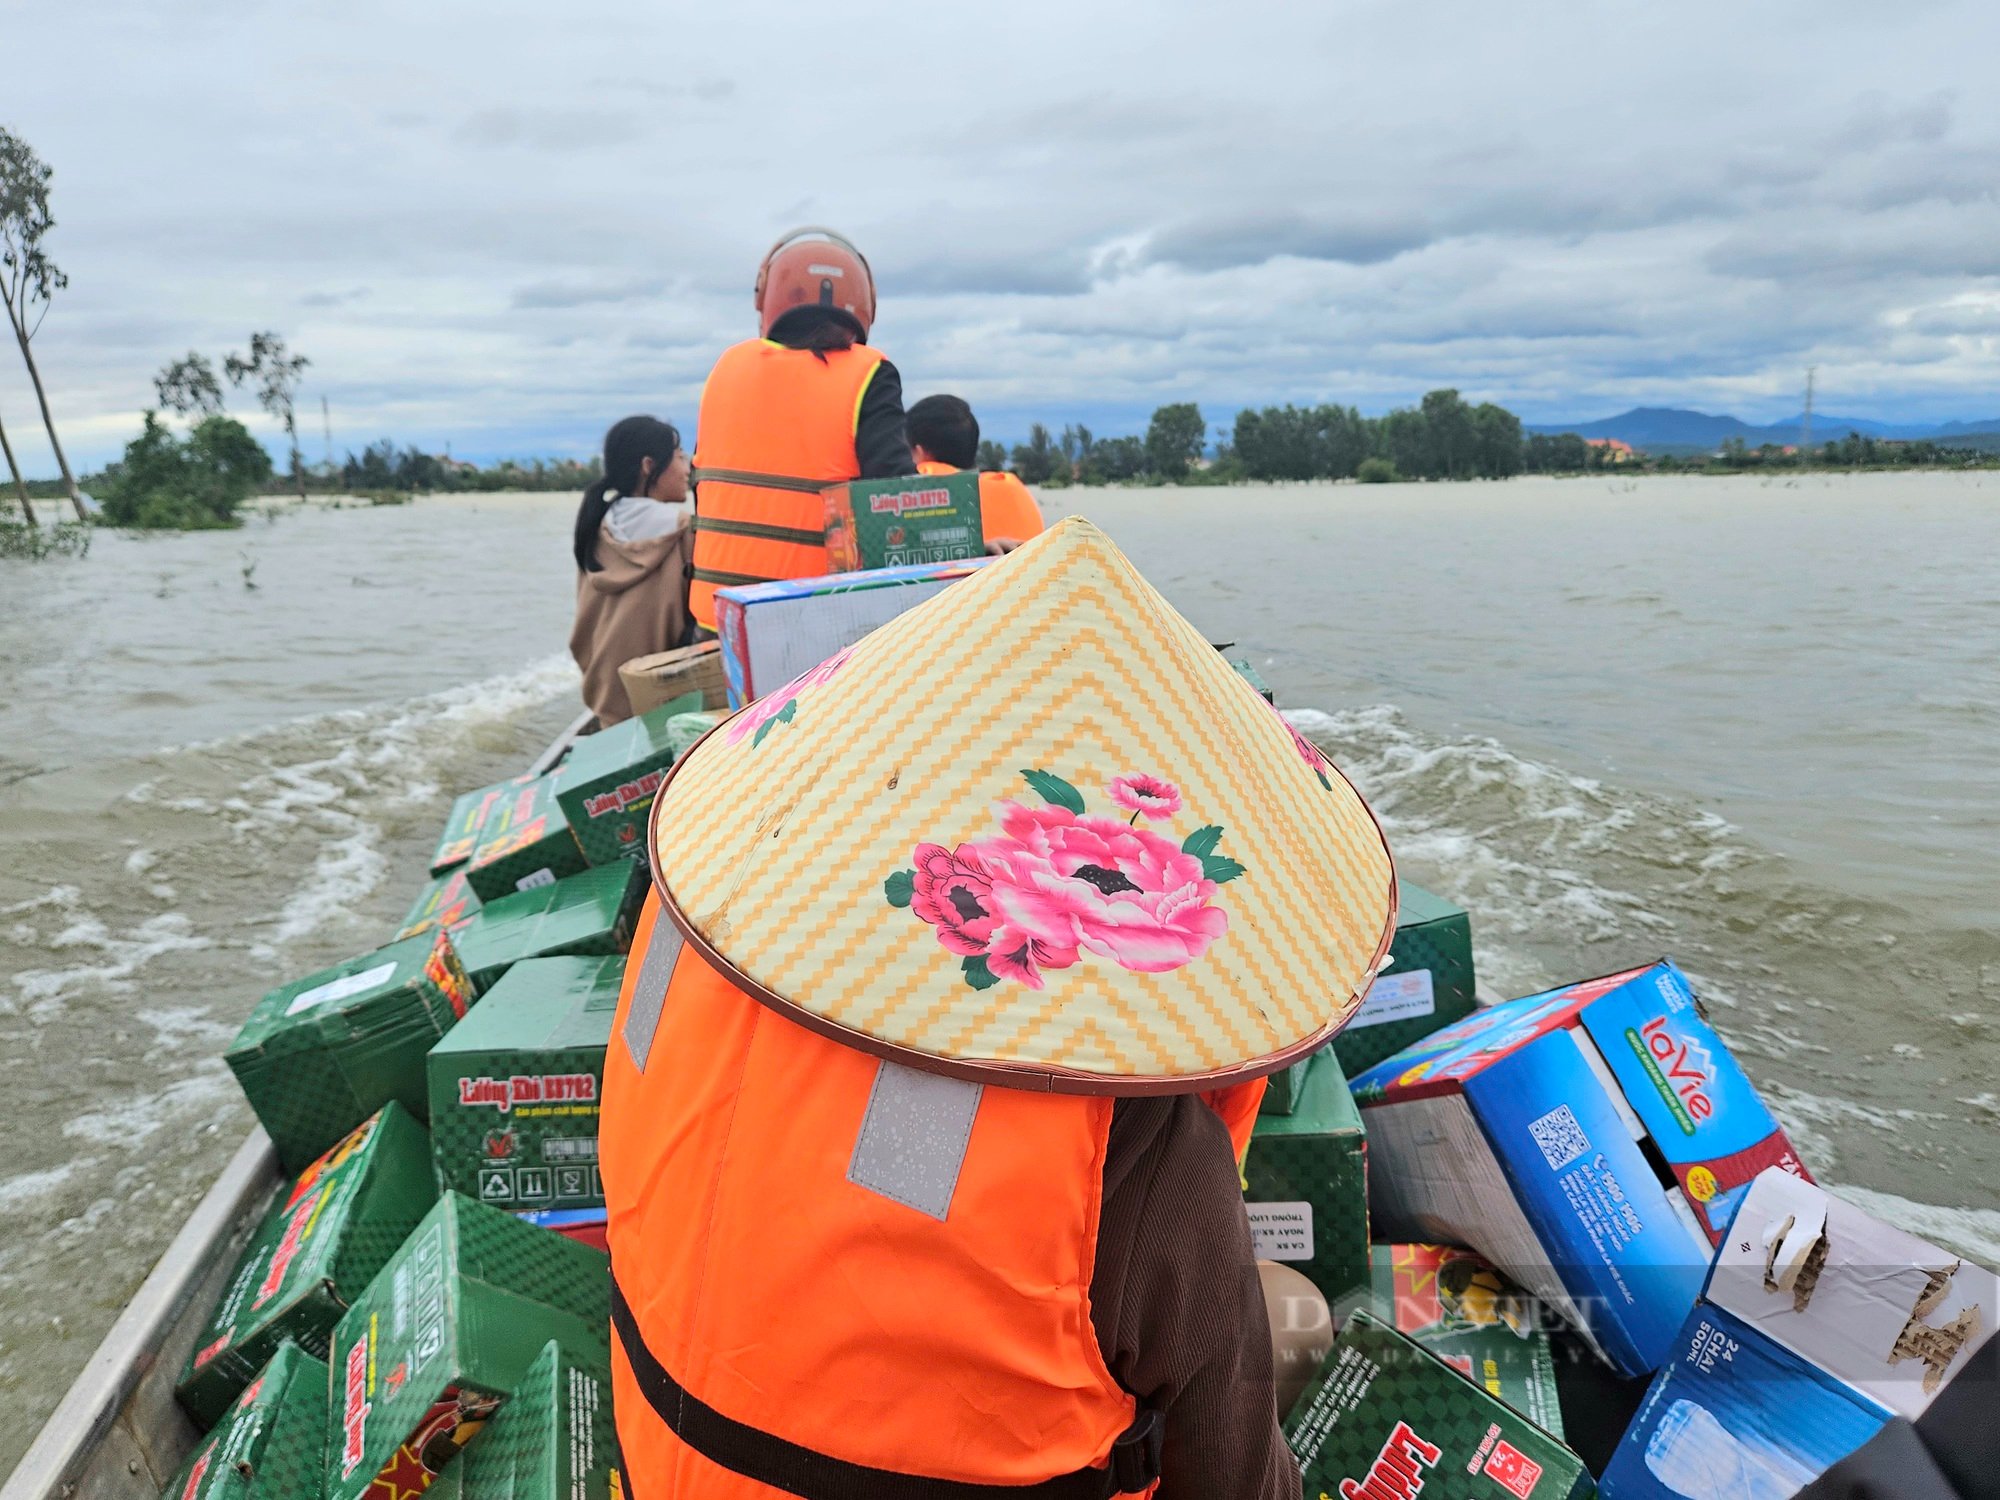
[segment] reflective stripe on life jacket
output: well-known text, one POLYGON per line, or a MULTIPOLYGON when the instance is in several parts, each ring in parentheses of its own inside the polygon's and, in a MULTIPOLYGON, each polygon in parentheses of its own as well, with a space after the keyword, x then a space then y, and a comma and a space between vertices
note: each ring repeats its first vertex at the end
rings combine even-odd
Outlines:
POLYGON ((798 1026, 745 994, 680 937, 653 893, 642 916, 607 1053, 600 1147, 617 1302, 614 1377, 617 1425, 633 1494, 645 1500, 749 1500, 793 1494, 815 1500, 1081 1500, 1150 1491, 1158 1476, 1162 1427, 1109 1374, 1095 1339, 1089 1301, 1112 1100, 965 1084, 889 1064, 798 1026))
POLYGON ((816 354, 758 338, 733 346, 721 356, 706 382, 701 401, 693 477, 696 485, 690 610, 700 624, 715 628, 713 594, 720 587, 825 573, 823 486, 859 476, 855 445, 860 403, 882 355, 866 345, 816 354))

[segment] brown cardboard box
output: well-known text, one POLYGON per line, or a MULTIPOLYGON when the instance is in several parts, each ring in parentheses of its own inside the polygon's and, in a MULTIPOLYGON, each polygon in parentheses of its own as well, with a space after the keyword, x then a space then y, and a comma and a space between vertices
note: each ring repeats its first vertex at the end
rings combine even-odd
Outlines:
POLYGON ((620 665, 619 675, 635 716, 644 714, 679 697, 697 691, 703 695, 699 705, 689 704, 688 708, 717 709, 727 708, 726 682, 719 643, 711 640, 688 647, 635 658, 620 665))

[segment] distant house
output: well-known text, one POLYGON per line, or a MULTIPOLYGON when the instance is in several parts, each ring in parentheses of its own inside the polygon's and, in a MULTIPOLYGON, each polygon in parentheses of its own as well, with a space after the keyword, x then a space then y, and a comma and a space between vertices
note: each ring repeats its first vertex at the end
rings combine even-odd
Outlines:
POLYGON ((1607 461, 1613 464, 1621 464, 1632 461, 1635 457, 1635 451, 1631 445, 1615 438, 1586 438, 1585 442, 1589 447, 1604 450, 1607 461))

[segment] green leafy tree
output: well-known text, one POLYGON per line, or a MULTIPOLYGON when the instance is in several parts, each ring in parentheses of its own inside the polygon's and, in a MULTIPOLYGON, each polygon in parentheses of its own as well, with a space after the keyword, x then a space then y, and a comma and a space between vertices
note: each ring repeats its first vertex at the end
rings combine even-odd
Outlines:
POLYGON ((1590 467, 1592 450, 1581 436, 1573 432, 1560 434, 1535 433, 1527 436, 1522 445, 1523 465, 1528 473, 1581 473, 1590 467))
POLYGON ((1174 403, 1156 409, 1151 418, 1145 440, 1145 453, 1149 470, 1164 479, 1175 480, 1184 476, 1193 462, 1201 457, 1206 447, 1206 424, 1196 403, 1174 403))
POLYGON ((1474 436, 1474 473, 1483 478, 1505 478, 1521 473, 1523 466, 1522 424, 1515 414, 1493 403, 1483 403, 1470 412, 1474 436))
POLYGON ((1008 458, 1006 449, 1003 445, 987 438, 978 444, 976 467, 983 471, 1000 471, 1007 467, 1008 458))
POLYGON ((1093 444, 1091 464, 1095 472, 1101 474, 1104 482, 1123 482, 1135 479, 1145 472, 1147 459, 1143 440, 1134 435, 1115 438, 1096 440, 1093 444))
POLYGON ((0 298, 36 394, 45 428, 78 521, 89 519, 56 431, 43 380, 31 346, 55 293, 67 287, 67 277, 46 252, 43 241, 55 225, 49 207, 49 186, 54 172, 20 137, 0 126, 0 298))
POLYGON ((1063 456, 1048 428, 1039 422, 1031 425, 1028 443, 1016 445, 1012 451, 1013 469, 1025 484, 1037 485, 1049 483, 1064 463, 1063 456))
POLYGON ((161 407, 196 422, 221 413, 223 409, 222 389, 212 365, 205 356, 191 350, 186 357, 169 362, 156 376, 154 382, 161 407))
POLYGON ((1394 464, 1387 459, 1379 456, 1371 456, 1360 463, 1357 474, 1360 483, 1367 484, 1398 482, 1402 477, 1398 472, 1394 464))
POLYGON ((141 435, 127 446, 122 461, 107 470, 104 492, 104 519, 112 524, 149 529, 205 529, 235 525, 238 509, 273 473, 269 454, 241 424, 225 416, 215 415, 200 420, 182 441, 151 411, 146 412, 141 435))
POLYGON ((306 497, 305 472, 298 440, 295 405, 295 396, 304 370, 311 362, 306 356, 290 354, 284 340, 276 332, 252 333, 248 356, 230 354, 225 360, 225 370, 233 386, 254 382, 259 403, 284 426, 290 445, 291 470, 302 502, 306 497))

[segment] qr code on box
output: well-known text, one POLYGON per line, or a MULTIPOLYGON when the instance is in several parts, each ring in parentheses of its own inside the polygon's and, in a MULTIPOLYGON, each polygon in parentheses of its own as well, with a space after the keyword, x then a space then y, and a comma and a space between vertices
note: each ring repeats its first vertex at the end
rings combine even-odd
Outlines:
POLYGON ((1552 1170, 1559 1170, 1592 1150, 1591 1142, 1566 1103, 1529 1123, 1529 1130, 1552 1170))

